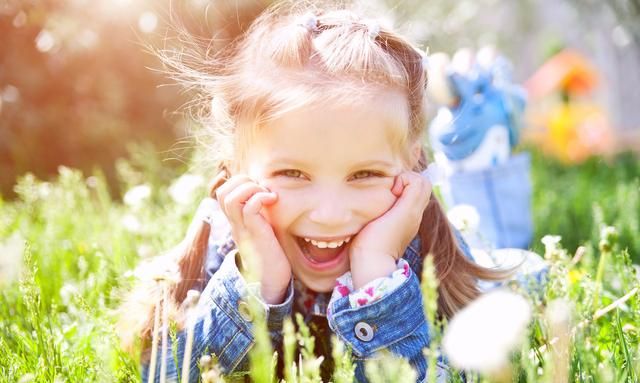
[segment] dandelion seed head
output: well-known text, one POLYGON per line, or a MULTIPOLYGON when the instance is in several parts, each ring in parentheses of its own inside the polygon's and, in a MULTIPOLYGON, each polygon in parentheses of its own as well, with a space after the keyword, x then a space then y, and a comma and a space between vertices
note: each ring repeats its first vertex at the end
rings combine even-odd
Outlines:
POLYGON ((475 300, 454 316, 445 332, 443 340, 443 349, 445 353, 455 367, 489 374, 497 372, 507 365, 509 360, 509 355, 521 342, 531 318, 531 306, 522 296, 505 290, 499 289, 488 293, 475 300))
POLYGON ((121 222, 122 226, 128 231, 135 234, 136 233, 140 233, 142 229, 142 225, 141 223, 135 215, 131 214, 127 214, 122 217, 121 222))
POLYGON ((199 359, 200 367, 201 369, 206 370, 210 369, 213 365, 213 358, 209 355, 204 355, 199 359))
POLYGON ((124 203, 129 206, 135 208, 140 207, 144 201, 150 197, 151 193, 151 187, 146 184, 142 184, 133 187, 126 192, 123 198, 124 203))
POLYGON ((549 302, 545 311, 545 317, 548 323, 552 325, 564 325, 568 324, 571 320, 572 314, 572 303, 564 299, 556 299, 550 302, 549 302))
POLYGON ((38 185, 37 191, 38 197, 44 200, 50 196, 52 191, 51 184, 47 182, 43 182, 38 185))
POLYGON ((151 245, 147 244, 140 244, 137 248, 137 252, 140 258, 148 258, 154 255, 154 249, 151 245))
POLYGON ((478 213, 474 206, 464 204, 459 204, 450 209, 447 214, 447 217, 454 227, 460 231, 466 231, 475 232, 478 230, 480 218, 478 213))
POLYGON ((601 228, 600 234, 601 238, 608 239, 614 238, 617 234, 617 230, 615 227, 611 226, 605 226, 601 228))
POLYGON ((202 176, 190 174, 184 174, 172 183, 168 190, 169 194, 173 201, 179 204, 184 205, 188 204, 193 201, 195 192, 204 185, 205 181, 202 176))
POLYGON ((19 234, 15 233, 5 241, 0 244, 0 285, 5 284, 9 284, 19 278, 23 268, 23 255, 25 248, 25 241, 19 234))
POLYGON ((59 296, 60 294, 61 302, 66 306, 70 306, 73 302, 73 298, 81 293, 76 285, 68 282, 63 285, 59 291, 59 296))

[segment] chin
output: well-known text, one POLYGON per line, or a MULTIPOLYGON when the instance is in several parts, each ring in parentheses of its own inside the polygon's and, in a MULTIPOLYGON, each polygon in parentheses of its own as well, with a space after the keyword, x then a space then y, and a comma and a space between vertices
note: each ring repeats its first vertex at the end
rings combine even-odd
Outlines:
POLYGON ((297 279, 306 287, 316 292, 325 293, 332 292, 337 280, 336 279, 343 274, 341 274, 334 277, 324 277, 319 280, 316 278, 310 278, 304 275, 298 275, 294 273, 297 279))

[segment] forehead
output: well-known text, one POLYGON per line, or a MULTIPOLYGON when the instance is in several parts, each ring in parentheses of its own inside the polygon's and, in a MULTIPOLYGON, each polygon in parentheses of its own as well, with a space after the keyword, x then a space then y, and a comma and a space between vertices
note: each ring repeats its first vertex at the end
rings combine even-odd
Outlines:
POLYGON ((380 159, 393 160, 404 157, 408 146, 409 113, 406 97, 399 92, 388 91, 358 99, 346 99, 339 103, 334 100, 305 105, 283 113, 263 124, 256 130, 249 148, 249 156, 262 161, 275 161, 279 159, 289 159, 308 164, 324 163, 331 166, 348 165, 358 162, 380 159))

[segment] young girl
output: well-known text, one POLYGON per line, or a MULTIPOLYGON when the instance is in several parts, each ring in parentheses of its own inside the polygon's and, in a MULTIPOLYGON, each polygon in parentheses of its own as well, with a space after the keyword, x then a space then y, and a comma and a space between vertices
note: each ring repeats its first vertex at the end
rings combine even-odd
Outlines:
MULTIPOLYGON (((408 359, 423 380, 427 369, 422 350, 429 345, 429 329, 424 317, 419 278, 424 257, 432 255, 439 281, 439 314, 448 318, 478 295, 477 280, 500 280, 504 274, 475 265, 459 235, 453 232, 426 178, 419 174, 427 167, 421 139, 425 128, 424 99, 427 77, 422 53, 401 35, 346 10, 303 10, 278 7, 261 14, 244 37, 226 53, 210 63, 207 72, 184 72, 190 81, 200 85, 211 106, 206 124, 214 142, 210 154, 222 171, 211 188, 211 196, 216 199, 231 228, 227 241, 208 243, 210 222, 196 222, 184 243, 162 260, 176 264, 180 280, 170 285, 169 300, 162 299, 158 282, 136 290, 127 304, 145 308, 145 316, 127 324, 124 344, 131 345, 136 337, 143 339, 143 380, 150 373, 160 374, 159 367, 151 371, 149 356, 155 308, 164 304, 175 308, 173 318, 184 324, 184 314, 179 307, 189 289, 203 290, 198 303, 190 371, 190 382, 199 379, 197 362, 203 354, 215 354, 224 373, 248 370, 248 353, 254 342, 246 300, 253 296, 263 304, 272 341, 277 349, 280 345, 283 319, 299 311, 310 323, 326 362, 331 359, 327 339, 333 334, 353 349, 357 380, 365 381, 363 362, 383 349, 408 359), (245 279, 248 254, 255 254, 261 275, 254 290, 245 279)), ((177 358, 167 351, 166 374, 175 378, 181 372, 186 332, 178 332, 177 358)))

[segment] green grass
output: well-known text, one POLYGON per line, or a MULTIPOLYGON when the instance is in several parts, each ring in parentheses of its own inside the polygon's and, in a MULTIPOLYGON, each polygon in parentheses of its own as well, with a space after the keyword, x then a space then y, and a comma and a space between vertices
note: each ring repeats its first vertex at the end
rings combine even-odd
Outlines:
MULTIPOLYGON (((44 182, 26 174, 16 186, 17 199, 9 201, 0 200, 0 249, 3 262, 11 257, 21 259, 22 271, 19 279, 0 278, 0 382, 121 382, 138 381, 138 363, 120 351, 114 329, 114 309, 133 280, 131 271, 140 259, 169 248, 181 239, 197 204, 198 196, 194 195, 192 203, 180 204, 172 201, 167 192, 168 183, 177 176, 177 170, 165 171, 157 157, 141 154, 131 163, 122 162, 118 166, 124 190, 136 184, 149 183, 152 194, 137 207, 126 206, 111 196, 100 172, 88 178, 76 171, 63 168, 53 182, 44 182), (139 220, 140 226, 122 224, 123 219, 139 220)), ((640 286, 632 262, 640 260, 640 159, 625 154, 609 162, 593 159, 580 166, 567 167, 535 155, 533 163, 535 240, 534 248, 551 262, 548 284, 540 296, 530 296, 533 307, 533 318, 526 344, 511 357, 513 381, 526 382, 546 381, 552 376, 557 349, 552 327, 545 313, 547 303, 560 299, 573 303, 568 363, 570 382, 636 382, 640 373, 640 300, 638 292, 603 314, 601 310, 640 286), (562 235, 562 247, 544 248, 539 240, 545 234, 562 235), (584 246, 584 253, 578 262, 573 259, 577 246, 584 246), (616 232, 601 230, 604 224, 615 226, 616 232)), ((303 331, 294 335, 290 321, 285 336, 285 359, 292 361, 292 367, 287 371, 288 381, 307 382, 318 380, 318 362, 312 354, 313 342, 303 331), (292 358, 294 347, 302 347, 302 364, 292 358)), ((411 376, 410 366, 402 360, 386 356, 385 362, 366 366, 372 382, 411 376)), ((253 379, 271 382, 273 355, 263 333, 252 355, 253 379)), ((333 359, 339 368, 333 377, 336 382, 350 382, 353 375, 348 349, 336 344, 333 359)), ((436 337, 426 356, 435 355, 440 337, 436 337)), ((430 308, 426 314, 430 321, 435 321, 430 308)))

